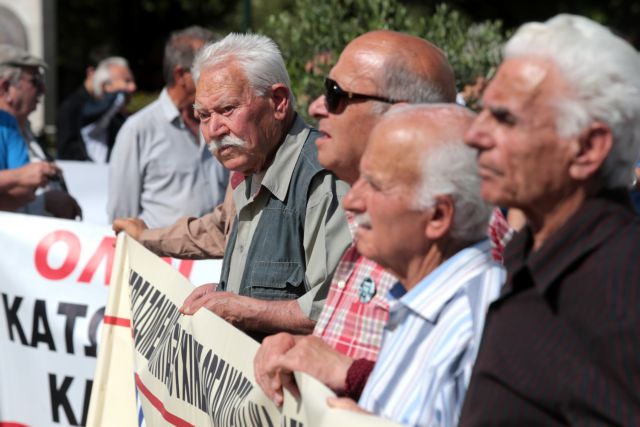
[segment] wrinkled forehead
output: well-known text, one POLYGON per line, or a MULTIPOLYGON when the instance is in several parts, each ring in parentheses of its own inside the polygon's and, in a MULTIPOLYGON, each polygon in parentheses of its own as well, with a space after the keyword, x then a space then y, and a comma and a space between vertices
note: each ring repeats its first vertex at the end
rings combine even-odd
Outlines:
POLYGON ((497 73, 488 86, 483 97, 484 101, 489 103, 510 101, 522 105, 529 105, 541 99, 547 99, 564 90, 558 70, 550 60, 539 58, 513 58, 503 61, 497 73))
POLYGON ((244 72, 239 65, 232 62, 209 67, 203 70, 198 81, 196 88, 196 99, 200 99, 206 97, 213 97, 217 98, 222 97, 227 98, 244 97, 252 93, 248 80, 244 72))
POLYGON ((384 66, 384 57, 383 53, 374 49, 374 47, 367 43, 352 43, 347 46, 330 72, 331 77, 348 90, 356 91, 371 90, 379 89, 381 73, 384 66))
POLYGON ((437 132, 429 126, 416 126, 412 123, 413 117, 401 117, 395 116, 379 122, 372 131, 363 157, 362 166, 368 173, 378 176, 386 181, 391 182, 411 188, 414 182, 420 179, 422 162, 424 155, 432 145, 426 141, 438 141, 437 132))

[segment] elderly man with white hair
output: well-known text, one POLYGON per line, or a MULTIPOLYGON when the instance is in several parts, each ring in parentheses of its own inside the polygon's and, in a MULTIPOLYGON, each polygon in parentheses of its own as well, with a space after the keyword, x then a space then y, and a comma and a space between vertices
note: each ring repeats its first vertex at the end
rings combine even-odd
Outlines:
POLYGON ((81 110, 80 121, 81 128, 80 132, 84 143, 82 160, 88 160, 98 163, 108 163, 116 136, 127 117, 124 112, 131 99, 132 95, 137 89, 133 75, 125 58, 119 57, 108 57, 99 63, 93 76, 93 88, 95 99, 91 99, 85 103, 81 110))
POLYGON ((318 132, 310 128, 295 112, 289 77, 279 50, 272 40, 264 36, 248 34, 230 34, 222 40, 204 47, 196 57, 192 72, 196 84, 195 113, 200 122, 200 129, 211 150, 221 163, 232 172, 231 183, 236 214, 225 253, 220 282, 199 287, 185 301, 182 311, 190 315, 203 306, 258 339, 264 334, 278 331, 311 332, 322 307, 333 272, 341 255, 351 240, 346 220, 339 203, 349 187, 318 163, 315 142, 318 132))
POLYGON ((560 15, 544 23, 528 23, 518 30, 505 47, 505 59, 483 97, 483 110, 466 136, 468 145, 479 149, 478 161, 484 199, 499 205, 519 208, 527 217, 527 226, 507 247, 504 258, 509 277, 499 299, 490 306, 481 346, 459 425, 640 425, 640 220, 631 209, 628 192, 640 146, 640 55, 632 46, 595 22, 579 16, 560 15))
MULTIPOLYGON (((385 327, 379 358, 369 376, 358 404, 347 398, 330 402, 335 406, 368 411, 407 425, 456 425, 479 344, 487 307, 498 295, 505 278, 504 269, 492 259, 490 242, 485 235, 492 209, 480 196, 475 151, 464 145, 463 135, 475 116, 469 110, 452 104, 399 106, 389 111, 373 129, 360 164, 360 176, 344 200, 344 207, 357 215, 356 245, 361 254, 383 266, 399 278, 399 282, 389 291, 389 320, 385 327)), ((291 371, 301 371, 311 374, 339 393, 344 393, 354 379, 356 363, 326 346, 318 346, 316 337, 301 338, 287 353, 270 361, 270 369, 277 370, 285 387, 292 383, 291 371)))

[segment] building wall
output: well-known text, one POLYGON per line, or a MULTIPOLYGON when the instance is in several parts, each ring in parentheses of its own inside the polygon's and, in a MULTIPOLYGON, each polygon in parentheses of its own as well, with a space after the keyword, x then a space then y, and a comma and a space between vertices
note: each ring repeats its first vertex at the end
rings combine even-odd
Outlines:
POLYGON ((47 86, 47 92, 36 110, 30 118, 34 130, 38 133, 43 129, 44 124, 53 125, 55 121, 56 89, 55 44, 55 0, 0 0, 0 42, 15 44, 27 50, 31 53, 45 59, 49 66, 45 75, 47 86))

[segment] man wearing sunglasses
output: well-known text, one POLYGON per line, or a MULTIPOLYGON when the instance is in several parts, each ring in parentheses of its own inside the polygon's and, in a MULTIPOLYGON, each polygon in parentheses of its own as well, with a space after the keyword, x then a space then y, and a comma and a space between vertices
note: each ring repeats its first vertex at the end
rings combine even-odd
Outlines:
MULTIPOLYGON (((414 103, 453 102, 455 95, 453 71, 441 51, 427 41, 404 34, 385 31, 375 31, 363 35, 353 41, 346 47, 325 83, 325 94, 316 99, 309 108, 310 113, 319 120, 319 128, 322 134, 316 141, 320 163, 352 185, 359 179, 359 164, 372 129, 394 102, 404 101, 414 103)), ((378 264, 359 254, 355 241, 345 253, 336 270, 325 305, 314 330, 313 336, 301 337, 288 334, 279 334, 265 339, 254 361, 254 368, 257 382, 276 404, 282 404, 282 384, 276 368, 279 360, 292 359, 284 355, 290 350, 296 354, 320 355, 325 362, 320 365, 309 363, 312 357, 299 357, 301 365, 297 367, 357 400, 373 367, 382 343, 383 328, 389 317, 388 291, 398 280, 378 264), (332 379, 347 377, 347 383, 332 383, 332 379)), ((496 226, 500 218, 494 214, 489 232, 493 245, 503 237, 496 226)), ((347 213, 353 228, 357 228, 357 222, 347 213)))
MULTIPOLYGON (((455 98, 455 81, 453 71, 442 51, 427 41, 410 35, 388 31, 373 31, 356 38, 346 46, 325 82, 325 92, 310 105, 309 113, 319 120, 320 137, 316 141, 319 162, 351 185, 359 179, 359 163, 365 149, 370 132, 390 107, 398 102, 420 103, 453 102, 455 98)), ((398 280, 378 264, 362 256, 353 242, 343 256, 335 272, 325 305, 314 330, 314 337, 304 338, 287 334, 279 334, 265 339, 254 363, 257 382, 277 404, 283 403, 281 388, 272 366, 274 360, 298 343, 315 351, 326 352, 328 371, 348 367, 355 358, 354 370, 362 369, 368 373, 376 359, 382 342, 383 327, 388 319, 389 305, 386 293, 398 280), (331 347, 342 354, 329 351, 331 347)), ((353 229, 357 227, 351 215, 347 214, 353 229)), ((356 389, 364 385, 364 380, 353 384, 356 389)), ((322 375, 314 372, 313 375, 322 379, 322 375)))

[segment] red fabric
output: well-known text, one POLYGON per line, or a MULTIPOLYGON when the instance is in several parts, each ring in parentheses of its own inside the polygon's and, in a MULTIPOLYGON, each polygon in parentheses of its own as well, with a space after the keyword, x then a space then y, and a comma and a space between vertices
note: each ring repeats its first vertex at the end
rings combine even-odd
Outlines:
POLYGON ((342 396, 351 398, 356 401, 358 401, 369 377, 374 367, 375 362, 365 359, 357 359, 352 363, 347 372, 346 384, 345 385, 345 390, 342 396))
POLYGON ((238 172, 231 172, 230 179, 230 181, 232 189, 235 189, 246 177, 242 174, 238 172))

